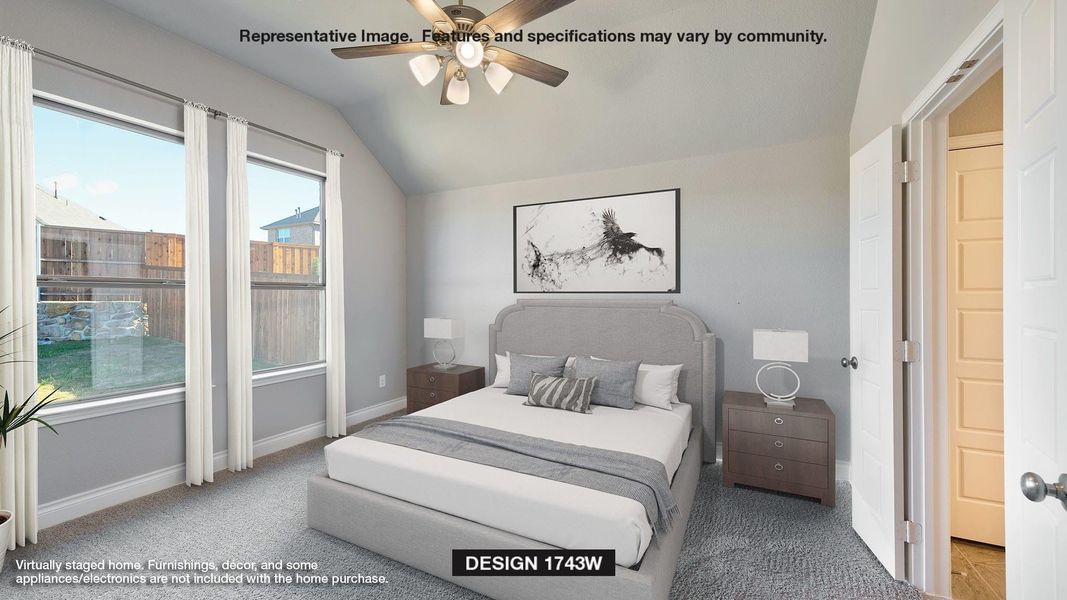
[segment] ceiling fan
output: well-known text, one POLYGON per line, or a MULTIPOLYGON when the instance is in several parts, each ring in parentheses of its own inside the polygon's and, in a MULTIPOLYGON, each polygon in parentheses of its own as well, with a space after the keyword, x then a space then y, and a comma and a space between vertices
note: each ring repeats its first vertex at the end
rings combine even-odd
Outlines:
POLYGON ((476 69, 482 70, 490 86, 497 94, 501 93, 516 73, 554 87, 566 80, 567 71, 493 45, 495 35, 509 33, 575 0, 513 0, 488 16, 458 0, 458 4, 441 8, 435 0, 408 0, 415 9, 432 24, 434 41, 359 46, 333 49, 333 53, 340 58, 349 59, 411 53, 421 54, 409 62, 412 73, 422 86, 428 85, 442 68, 445 72, 441 97, 441 105, 463 105, 469 102, 469 74, 476 69))

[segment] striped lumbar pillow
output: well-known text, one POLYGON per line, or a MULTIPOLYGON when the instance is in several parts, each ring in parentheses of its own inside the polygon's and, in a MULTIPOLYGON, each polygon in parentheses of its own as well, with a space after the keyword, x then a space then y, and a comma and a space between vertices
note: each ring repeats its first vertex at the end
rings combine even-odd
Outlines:
POLYGON ((590 406, 592 392, 597 380, 593 378, 571 378, 555 377, 534 373, 530 380, 528 398, 524 405, 560 409, 582 413, 591 413, 590 406))

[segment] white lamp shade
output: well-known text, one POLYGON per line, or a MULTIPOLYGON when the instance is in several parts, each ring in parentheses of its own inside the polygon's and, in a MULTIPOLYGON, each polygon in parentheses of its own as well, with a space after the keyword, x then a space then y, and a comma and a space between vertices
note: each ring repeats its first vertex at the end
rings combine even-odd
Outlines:
POLYGON ((484 55, 484 49, 481 43, 473 41, 462 41, 455 45, 455 55, 461 64, 469 69, 473 69, 480 66, 484 55))
POLYGON ((494 62, 488 64, 484 72, 486 79, 490 86, 497 94, 501 93, 513 77, 512 71, 502 65, 494 62))
POLYGON ((447 89, 446 96, 449 101, 456 105, 466 105, 469 101, 469 85, 467 80, 454 77, 450 82, 447 89))
POLYGON ((774 361, 793 363, 808 363, 808 335, 807 331, 785 330, 755 329, 753 333, 753 359, 757 360, 774 361))
POLYGON ((464 337, 464 321, 455 319, 437 318, 424 318, 424 338, 431 339, 457 339, 464 337))
POLYGON ((427 54, 418 56, 409 61, 409 66, 413 74, 419 83, 424 87, 433 81, 441 67, 438 57, 434 55, 427 54))

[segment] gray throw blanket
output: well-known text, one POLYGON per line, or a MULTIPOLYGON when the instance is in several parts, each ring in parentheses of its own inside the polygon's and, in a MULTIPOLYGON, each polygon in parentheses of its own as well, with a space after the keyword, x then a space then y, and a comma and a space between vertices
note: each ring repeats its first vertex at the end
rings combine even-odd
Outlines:
POLYGON ((655 535, 667 533, 679 511, 670 489, 669 479, 663 464, 653 459, 634 454, 565 443, 508 432, 457 421, 408 414, 369 426, 353 435, 363 438, 584 487, 635 500, 642 504, 655 535))

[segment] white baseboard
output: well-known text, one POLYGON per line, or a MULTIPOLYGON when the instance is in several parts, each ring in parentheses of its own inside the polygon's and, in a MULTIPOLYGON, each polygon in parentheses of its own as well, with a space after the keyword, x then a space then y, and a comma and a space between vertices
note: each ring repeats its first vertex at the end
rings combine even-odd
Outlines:
MULTIPOLYGON (((850 461, 836 460, 836 479, 839 481, 850 481, 850 461)), ((722 442, 716 442, 716 460, 721 463, 722 460, 722 442)))
MULTIPOLYGON (((82 492, 44 504, 39 507, 38 523, 42 529, 184 483, 186 466, 182 463, 82 492)), ((254 441, 253 454, 256 458, 325 436, 325 421, 321 421, 254 441)), ((348 413, 346 420, 349 426, 385 415, 403 409, 406 404, 406 396, 395 399, 348 413)), ((213 462, 216 472, 227 468, 227 451, 223 450, 214 454, 213 462)))

